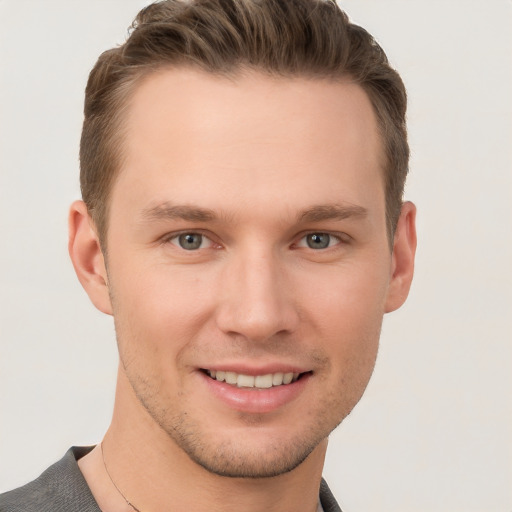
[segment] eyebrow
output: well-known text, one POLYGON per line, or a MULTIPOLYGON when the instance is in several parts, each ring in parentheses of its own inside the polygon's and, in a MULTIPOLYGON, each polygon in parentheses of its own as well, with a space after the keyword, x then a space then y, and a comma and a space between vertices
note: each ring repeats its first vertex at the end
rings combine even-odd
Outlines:
POLYGON ((150 221, 167 220, 180 219, 195 222, 206 222, 215 220, 217 216, 213 210, 194 206, 182 205, 173 205, 167 202, 143 210, 141 216, 144 221, 150 221))
MULTIPOLYGON (((196 206, 184 205, 174 205, 168 202, 164 202, 155 206, 144 209, 141 215, 142 219, 149 222, 154 221, 179 219, 194 222, 209 222, 217 220, 218 216, 213 210, 196 206)), ((366 208, 356 205, 327 204, 325 205, 316 205, 300 212, 297 217, 297 222, 319 222, 327 220, 344 220, 350 218, 363 218, 367 216, 368 212, 366 208)))
POLYGON ((344 220, 350 218, 364 218, 368 215, 368 210, 362 206, 354 205, 326 204, 328 205, 316 205, 300 213, 298 217, 299 222, 319 222, 327 220, 344 220))

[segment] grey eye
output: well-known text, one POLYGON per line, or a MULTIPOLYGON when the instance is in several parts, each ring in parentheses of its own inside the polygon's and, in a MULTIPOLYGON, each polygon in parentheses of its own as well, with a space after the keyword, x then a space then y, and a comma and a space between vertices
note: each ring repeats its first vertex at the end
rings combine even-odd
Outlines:
POLYGON ((195 250, 201 248, 203 241, 203 235, 198 233, 185 233, 178 236, 178 243, 180 247, 186 250, 195 250))
POLYGON ((324 233, 311 233, 306 236, 306 242, 308 247, 314 249, 324 249, 330 246, 331 240, 331 235, 324 233))

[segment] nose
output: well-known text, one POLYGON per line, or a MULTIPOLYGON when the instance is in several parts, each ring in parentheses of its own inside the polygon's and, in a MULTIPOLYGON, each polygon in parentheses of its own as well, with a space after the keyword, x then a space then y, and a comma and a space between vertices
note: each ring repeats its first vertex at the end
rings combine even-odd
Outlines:
POLYGON ((226 266, 219 292, 219 299, 216 317, 217 325, 222 331, 231 335, 237 335, 254 342, 263 342, 295 331, 299 321, 299 314, 296 304, 296 299, 293 295, 293 288, 283 266, 275 255, 257 253, 248 250, 246 254, 231 258, 226 266))

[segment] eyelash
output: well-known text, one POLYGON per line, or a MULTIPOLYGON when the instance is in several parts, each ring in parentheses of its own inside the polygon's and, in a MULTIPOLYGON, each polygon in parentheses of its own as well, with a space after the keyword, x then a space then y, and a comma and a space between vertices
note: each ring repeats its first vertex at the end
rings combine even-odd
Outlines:
MULTIPOLYGON (((334 248, 338 246, 347 244, 349 236, 343 233, 334 233, 319 231, 311 231, 301 235, 297 242, 292 244, 292 248, 303 248, 321 252, 325 250, 334 248), (309 245, 306 238, 312 236, 325 236, 329 237, 328 244, 326 247, 320 247, 314 248, 309 245), (331 244, 334 240, 337 243, 331 244)), ((178 248, 188 252, 196 252, 200 249, 208 249, 215 245, 217 245, 219 249, 221 244, 217 244, 208 235, 200 231, 194 231, 183 231, 167 235, 162 240, 162 244, 166 244, 170 243, 178 248), (187 249, 180 244, 179 241, 180 237, 187 235, 199 235, 201 239, 199 247, 187 249), (210 242, 208 247, 201 247, 206 240, 210 242)))
POLYGON ((346 243, 342 238, 342 234, 337 234, 326 232, 317 231, 304 234, 299 240, 295 247, 302 247, 320 251, 335 247, 341 244, 346 243), (308 237, 323 237, 325 236, 329 237, 328 241, 328 245, 325 247, 318 247, 314 248, 308 245, 308 237), (331 244, 332 241, 336 241, 336 243, 332 245, 331 244), (304 241, 304 245, 300 244, 304 241))
POLYGON ((170 234, 166 236, 162 239, 162 244, 166 244, 170 243, 178 248, 188 252, 195 252, 199 249, 205 249, 205 247, 199 247, 196 249, 186 249, 178 244, 179 238, 183 236, 190 235, 197 235, 201 237, 201 246, 205 240, 209 241, 211 245, 215 244, 211 237, 200 231, 195 231, 189 230, 191 231, 183 231, 175 233, 170 234), (176 239, 177 243, 172 242, 176 239))

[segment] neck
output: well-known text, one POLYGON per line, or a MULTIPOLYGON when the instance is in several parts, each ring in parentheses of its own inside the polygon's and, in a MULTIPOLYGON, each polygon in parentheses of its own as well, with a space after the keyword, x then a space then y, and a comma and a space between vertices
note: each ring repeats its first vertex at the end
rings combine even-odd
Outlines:
POLYGON ((196 512, 227 511, 239 510, 244 512, 293 510, 307 512, 316 512, 321 475, 327 442, 323 441, 296 469, 278 476, 265 478, 234 478, 221 476, 211 473, 193 461, 153 420, 134 395, 120 371, 113 420, 103 442, 104 457, 108 470, 107 474, 98 447, 80 462, 80 467, 101 509, 105 512, 134 512, 125 499, 144 512, 169 512, 173 510, 192 510, 196 512))

